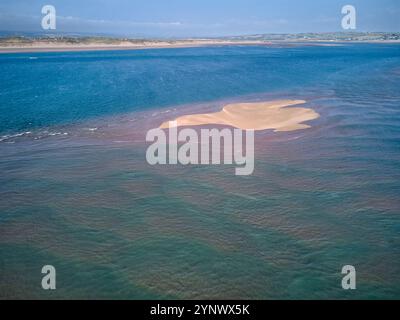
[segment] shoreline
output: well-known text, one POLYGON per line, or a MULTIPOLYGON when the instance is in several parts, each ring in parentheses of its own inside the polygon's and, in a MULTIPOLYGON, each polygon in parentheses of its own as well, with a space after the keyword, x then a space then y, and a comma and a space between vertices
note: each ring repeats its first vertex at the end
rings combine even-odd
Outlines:
POLYGON ((241 46, 248 45, 248 46, 255 45, 271 45, 274 43, 267 41, 220 41, 206 40, 200 41, 176 41, 172 43, 164 41, 154 42, 145 42, 138 44, 129 43, 113 44, 67 44, 65 43, 59 44, 38 42, 31 45, 13 46, 0 46, 0 53, 27 53, 50 52, 69 52, 92 51, 132 50, 157 49, 202 47, 211 46, 226 46, 237 45, 241 46))
POLYGON ((299 41, 274 41, 252 40, 247 41, 217 40, 188 40, 171 42, 161 41, 145 42, 138 44, 131 43, 109 44, 104 43, 88 44, 73 44, 63 43, 57 44, 38 41, 28 45, 14 45, 0 46, 0 54, 13 53, 31 53, 54 52, 77 52, 98 51, 133 50, 157 49, 194 48, 198 47, 227 46, 297 46, 301 45, 330 47, 331 46, 342 46, 348 44, 400 44, 400 40, 390 40, 384 41, 380 40, 374 41, 340 41, 318 40, 309 41, 305 40, 299 41))

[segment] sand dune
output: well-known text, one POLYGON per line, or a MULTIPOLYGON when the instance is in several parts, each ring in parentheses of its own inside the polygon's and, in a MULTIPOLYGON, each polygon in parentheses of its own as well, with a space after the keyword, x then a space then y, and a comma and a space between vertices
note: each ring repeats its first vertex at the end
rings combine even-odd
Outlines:
MULTIPOLYGON (((311 127, 303 122, 318 118, 319 114, 312 109, 300 107, 288 107, 291 106, 305 103, 307 101, 301 100, 279 100, 274 101, 251 103, 243 103, 229 104, 223 107, 221 111, 213 113, 185 115, 177 118, 177 126, 193 126, 213 124, 218 125, 226 125, 235 127, 243 130, 248 129, 258 130, 273 129, 275 132, 280 131, 290 131, 307 128, 311 127)), ((169 128, 169 121, 162 123, 161 128, 169 128)))

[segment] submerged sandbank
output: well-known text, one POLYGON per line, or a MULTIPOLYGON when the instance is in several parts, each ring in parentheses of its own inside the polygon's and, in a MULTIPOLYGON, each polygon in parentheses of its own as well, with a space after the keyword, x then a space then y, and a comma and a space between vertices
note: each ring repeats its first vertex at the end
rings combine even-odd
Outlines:
MULTIPOLYGON (((177 126, 189 126, 208 125, 212 124, 217 125, 226 125, 238 128, 244 130, 261 130, 272 129, 276 132, 281 131, 290 131, 308 128, 311 126, 303 123, 304 122, 318 118, 319 114, 310 108, 298 107, 287 107, 295 105, 303 104, 307 101, 301 100, 277 100, 275 101, 248 103, 239 103, 229 104, 223 107, 221 111, 213 113, 197 114, 187 115, 181 116, 175 119, 177 126)), ((169 128, 170 125, 169 120, 161 124, 160 128, 169 128)))

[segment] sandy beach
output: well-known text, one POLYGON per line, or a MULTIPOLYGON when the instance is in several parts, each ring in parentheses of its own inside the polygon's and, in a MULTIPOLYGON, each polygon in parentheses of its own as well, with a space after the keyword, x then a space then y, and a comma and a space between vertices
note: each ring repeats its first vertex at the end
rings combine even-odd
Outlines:
POLYGON ((254 40, 244 41, 209 39, 197 39, 195 40, 189 39, 187 40, 178 40, 170 41, 156 40, 152 41, 148 40, 138 41, 124 41, 109 43, 96 41, 84 43, 72 43, 61 41, 35 41, 28 43, 10 42, 0 44, 0 53, 37 52, 54 52, 77 51, 122 50, 149 49, 176 48, 183 48, 207 46, 245 45, 270 45, 271 43, 267 41, 254 40))
MULTIPOLYGON (((183 40, 154 40, 132 41, 128 40, 107 42, 95 41, 70 42, 66 41, 52 41, 38 40, 23 42, 13 40, 0 42, 0 53, 26 53, 49 52, 103 51, 112 50, 128 50, 151 49, 181 48, 185 48, 209 46, 266 46, 291 47, 296 46, 312 46, 331 47, 342 46, 349 43, 359 43, 356 41, 349 41, 343 42, 339 41, 317 40, 276 40, 272 41, 262 40, 232 40, 210 39, 185 39, 183 40)), ((379 40, 362 41, 364 43, 400 43, 398 40, 387 40, 383 41, 379 40)))
MULTIPOLYGON (((187 126, 210 125, 210 124, 230 126, 244 130, 262 130, 271 129, 275 132, 284 131, 292 131, 311 127, 303 122, 318 118, 319 114, 312 109, 301 107, 289 107, 296 105, 303 104, 307 101, 301 100, 279 100, 274 101, 251 103, 235 103, 224 106, 222 110, 218 112, 212 113, 185 115, 174 119, 178 127, 183 126, 187 126)), ((171 120, 161 124, 160 128, 169 128, 171 120)))
MULTIPOLYGON (((311 41, 304 40, 300 41, 290 41, 282 40, 278 41, 256 40, 233 40, 211 39, 186 39, 182 40, 149 40, 133 41, 127 40, 107 42, 97 41, 84 41, 80 42, 56 41, 37 40, 25 42, 15 41, 13 40, 0 42, 0 53, 22 53, 51 52, 101 51, 114 50, 128 50, 151 49, 184 48, 210 46, 268 46, 289 47, 301 45, 304 46, 317 46, 326 47, 343 46, 344 44, 340 42, 334 42, 328 43, 324 41, 315 40, 311 41)), ((384 42, 389 44, 389 41, 384 42)))

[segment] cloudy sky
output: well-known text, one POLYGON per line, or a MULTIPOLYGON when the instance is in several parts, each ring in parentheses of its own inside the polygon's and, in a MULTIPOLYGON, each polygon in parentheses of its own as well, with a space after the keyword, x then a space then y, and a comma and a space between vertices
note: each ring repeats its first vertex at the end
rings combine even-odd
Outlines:
POLYGON ((75 0, 0 0, 0 31, 17 31, 44 32, 41 28, 41 8, 45 5, 52 5, 56 8, 57 18, 57 32, 90 33, 102 33, 131 36, 174 37, 240 35, 244 34, 269 33, 324 32, 341 31, 341 7, 351 3, 357 10, 357 31, 400 31, 400 0, 232 0, 75 0))

